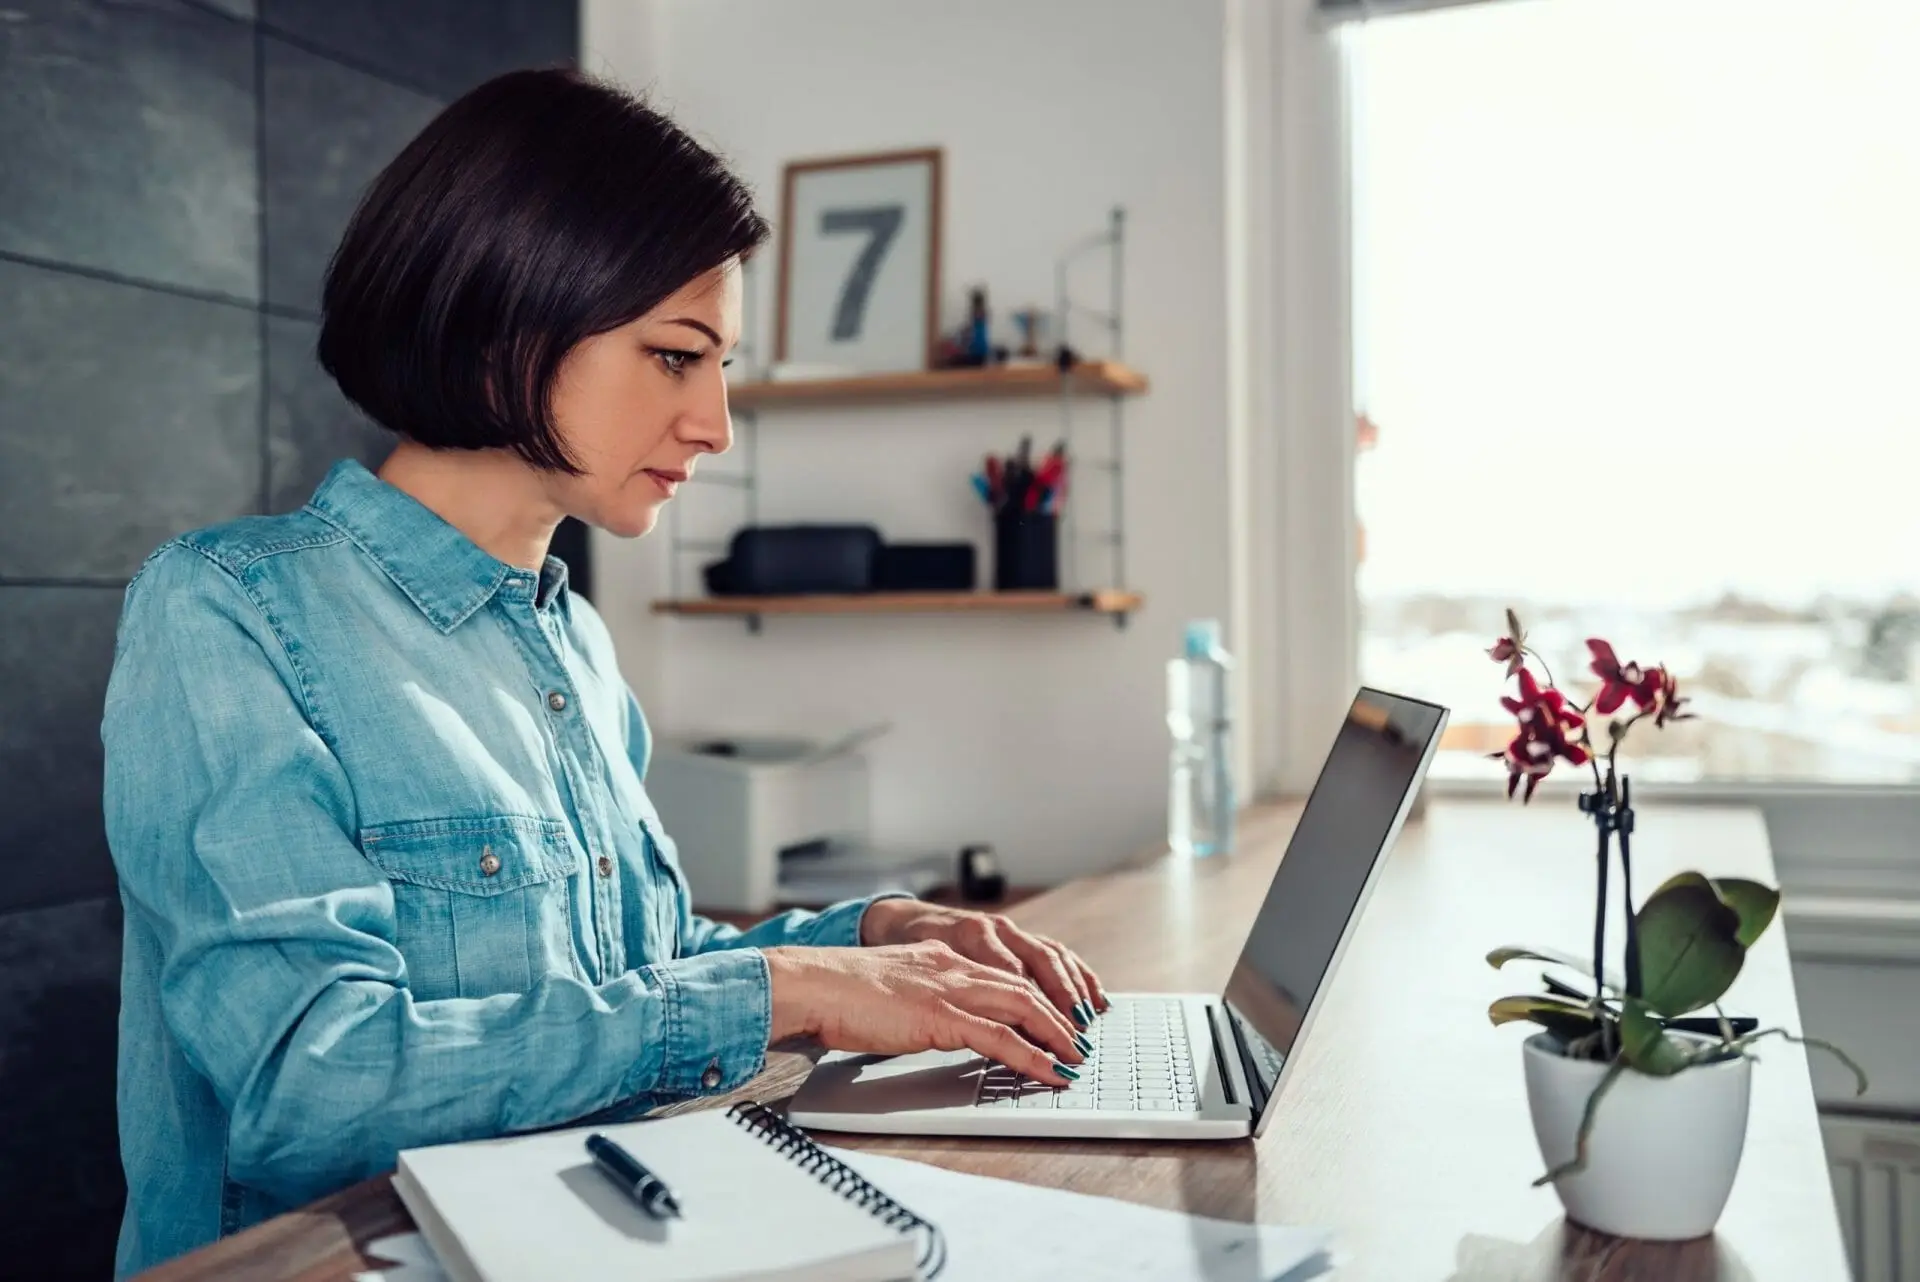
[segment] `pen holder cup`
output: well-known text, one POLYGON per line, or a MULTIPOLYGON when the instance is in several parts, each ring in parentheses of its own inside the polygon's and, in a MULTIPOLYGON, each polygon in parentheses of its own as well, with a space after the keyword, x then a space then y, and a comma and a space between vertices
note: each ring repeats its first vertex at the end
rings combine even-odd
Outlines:
POLYGON ((996 590, 1058 590, 1058 517, 1052 513, 1021 511, 1001 511, 994 515, 995 564, 994 583, 996 590))

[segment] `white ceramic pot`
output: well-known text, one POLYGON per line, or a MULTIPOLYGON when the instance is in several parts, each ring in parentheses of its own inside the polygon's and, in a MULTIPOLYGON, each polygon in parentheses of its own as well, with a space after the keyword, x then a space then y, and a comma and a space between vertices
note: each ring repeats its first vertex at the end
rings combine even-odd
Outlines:
MULTIPOLYGON (((1554 1186, 1570 1220, 1624 1238, 1682 1241, 1711 1233, 1729 1196, 1741 1158, 1748 1118, 1751 1060, 1736 1058, 1692 1067, 1665 1079, 1627 1070, 1599 1104, 1584 1171, 1556 1180, 1554 1186)), ((1603 1064, 1564 1058, 1551 1034, 1538 1033, 1523 1043, 1525 1075, 1535 1135, 1547 1170, 1573 1159, 1579 1123, 1589 1097, 1606 1072, 1603 1064)))

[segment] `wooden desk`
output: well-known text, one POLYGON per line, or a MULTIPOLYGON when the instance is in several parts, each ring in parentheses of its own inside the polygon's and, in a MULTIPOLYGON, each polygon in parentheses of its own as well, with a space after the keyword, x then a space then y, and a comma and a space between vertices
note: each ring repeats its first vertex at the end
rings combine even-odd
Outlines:
MULTIPOLYGON (((967 1170, 1235 1219, 1332 1226, 1345 1261, 1337 1278, 1425 1282, 1626 1282, 1631 1279, 1845 1282, 1848 1274, 1803 1052, 1770 1042, 1754 1075, 1750 1132, 1739 1178, 1716 1236, 1679 1246, 1630 1243, 1566 1226, 1551 1190, 1528 1187, 1540 1169, 1521 1081, 1520 1028, 1491 1029, 1483 1011, 1492 997, 1533 987, 1524 968, 1496 974, 1481 959, 1490 947, 1515 941, 1579 947, 1590 934, 1591 838, 1571 807, 1439 804, 1404 832, 1286 1089, 1275 1121, 1260 1143, 1009 1141, 830 1136, 829 1141, 967 1170)), ((1188 868, 1163 859, 1054 890, 1014 909, 1015 918, 1073 943, 1115 989, 1219 989, 1294 823, 1295 809, 1269 806, 1249 813, 1235 857, 1188 868)), ((384 1179, 371 1181, 162 1267, 149 1278, 341 1282, 370 1263, 357 1246, 411 1224, 384 1179)), ((1751 810, 1646 809, 1634 834, 1641 894, 1679 866, 1772 880, 1763 822, 1751 810)), ((1771 1024, 1801 1025, 1782 930, 1777 924, 1751 957, 1728 1003, 1771 1024)), ((770 1100, 791 1093, 808 1068, 806 1056, 782 1052, 743 1094, 770 1100)))

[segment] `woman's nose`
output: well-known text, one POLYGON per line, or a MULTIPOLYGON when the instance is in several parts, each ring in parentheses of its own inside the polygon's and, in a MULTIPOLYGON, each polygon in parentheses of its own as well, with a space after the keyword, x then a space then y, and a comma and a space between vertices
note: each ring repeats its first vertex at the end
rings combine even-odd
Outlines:
POLYGON ((709 401, 684 417, 682 427, 683 436, 689 443, 701 446, 705 451, 717 454, 724 453, 732 446, 733 434, 725 386, 722 381, 709 401))

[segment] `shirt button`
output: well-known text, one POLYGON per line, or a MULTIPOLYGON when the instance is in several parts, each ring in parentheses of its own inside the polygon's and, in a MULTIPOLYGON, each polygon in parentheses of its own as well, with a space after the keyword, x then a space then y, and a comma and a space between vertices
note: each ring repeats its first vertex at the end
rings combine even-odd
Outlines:
POLYGON ((563 712, 567 706, 567 700, 564 694, 558 691, 553 691, 547 697, 547 702, 550 709, 556 713, 563 712))
POLYGON ((492 852, 490 847, 485 847, 479 863, 480 870, 484 876, 490 877, 495 875, 500 869, 502 861, 492 852))
POLYGON ((613 870, 613 861, 608 857, 603 855, 598 858, 597 865, 599 873, 602 877, 611 877, 613 870))
POLYGON ((716 1059, 707 1066, 700 1079, 704 1088, 710 1090, 717 1088, 722 1080, 722 1073, 719 1063, 716 1059))

